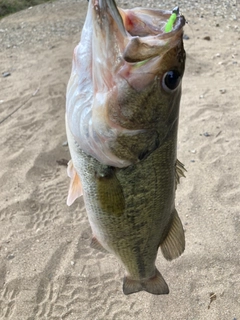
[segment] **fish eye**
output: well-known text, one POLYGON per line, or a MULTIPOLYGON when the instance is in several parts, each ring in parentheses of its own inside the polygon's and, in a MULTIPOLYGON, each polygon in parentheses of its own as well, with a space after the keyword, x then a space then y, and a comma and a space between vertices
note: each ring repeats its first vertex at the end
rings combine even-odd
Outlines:
POLYGON ((173 70, 166 72, 163 77, 163 83, 162 81, 163 88, 166 92, 170 92, 175 90, 178 86, 181 81, 181 77, 180 73, 176 70, 173 70))

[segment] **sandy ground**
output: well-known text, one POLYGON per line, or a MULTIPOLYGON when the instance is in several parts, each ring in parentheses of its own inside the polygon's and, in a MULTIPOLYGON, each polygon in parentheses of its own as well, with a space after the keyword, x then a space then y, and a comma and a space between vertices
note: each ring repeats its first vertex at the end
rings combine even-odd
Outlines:
MULTIPOLYGON (((187 62, 182 94, 178 157, 185 165, 188 171, 177 192, 177 207, 186 231, 186 251, 180 258, 170 263, 158 255, 157 266, 170 286, 170 294, 166 296, 154 296, 144 292, 125 297, 121 290, 124 271, 113 256, 97 252, 89 247, 91 233, 82 199, 68 209, 66 203, 68 184, 65 162, 70 159, 68 148, 64 143, 66 139, 64 121, 66 84, 70 75, 72 52, 79 39, 87 7, 87 1, 69 1, 64 0, 35 7, 4 18, 0 22, 0 157, 1 161, 0 178, 0 319, 21 320, 36 320, 40 319, 57 320, 106 320, 110 319, 163 320, 169 319, 190 320, 240 320, 240 172, 239 168, 240 152, 240 110, 239 106, 240 78, 240 28, 237 22, 237 4, 233 1, 205 1, 179 1, 182 12, 189 22, 184 31, 189 38, 185 43, 187 62)), ((160 3, 162 8, 172 9, 176 4, 173 0, 160 3)), ((128 7, 127 1, 122 1, 122 7, 128 7)), ((130 6, 137 6, 140 2, 132 2, 130 6)), ((151 1, 144 5, 155 3, 151 1)))

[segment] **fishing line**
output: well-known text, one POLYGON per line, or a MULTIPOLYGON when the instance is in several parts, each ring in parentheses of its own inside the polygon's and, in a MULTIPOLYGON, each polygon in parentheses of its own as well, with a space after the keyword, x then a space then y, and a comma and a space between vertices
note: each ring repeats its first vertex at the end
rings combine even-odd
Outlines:
MULTIPOLYGON (((196 38, 195 33, 191 25, 191 22, 190 21, 186 19, 186 27, 190 27, 189 28, 191 31, 192 37, 193 35, 193 39, 194 41, 192 45, 191 43, 190 49, 193 45, 195 48, 196 42, 196 38)), ((184 33, 184 35, 188 37, 189 38, 185 39, 185 41, 189 40, 191 38, 189 37, 184 33)), ((183 39, 184 40, 184 36, 183 39)))
POLYGON ((39 89, 38 87, 27 100, 26 98, 26 101, 23 103, 9 114, 1 120, 0 119, 0 124, 1 124, 11 116, 15 113, 21 108, 26 105, 28 101, 38 93, 39 89))

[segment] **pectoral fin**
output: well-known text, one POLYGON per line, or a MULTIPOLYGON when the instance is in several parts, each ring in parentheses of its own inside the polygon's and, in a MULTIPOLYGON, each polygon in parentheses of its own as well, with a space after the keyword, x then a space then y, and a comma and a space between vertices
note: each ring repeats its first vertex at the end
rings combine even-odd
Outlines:
POLYGON ((71 159, 68 163, 67 173, 71 180, 70 183, 69 191, 68 192, 67 205, 69 206, 79 197, 83 194, 82 191, 82 187, 80 179, 73 165, 72 161, 71 159))
POLYGON ((104 176, 96 175, 99 204, 100 204, 102 210, 116 216, 120 216, 124 213, 125 205, 125 201, 122 188, 115 174, 110 168, 104 176))
POLYGON ((156 268, 156 273, 154 274, 156 275, 151 278, 142 280, 136 280, 132 279, 129 277, 125 277, 123 283, 123 291, 125 295, 131 294, 134 293, 141 291, 145 291, 154 294, 158 295, 163 294, 167 294, 169 293, 169 289, 167 284, 162 276, 158 270, 156 268))
POLYGON ((163 254, 163 255, 167 260, 171 260, 176 258, 180 256, 183 252, 185 248, 185 237, 183 227, 180 219, 176 210, 175 208, 173 220, 169 231, 165 239, 161 245, 161 250, 163 254))

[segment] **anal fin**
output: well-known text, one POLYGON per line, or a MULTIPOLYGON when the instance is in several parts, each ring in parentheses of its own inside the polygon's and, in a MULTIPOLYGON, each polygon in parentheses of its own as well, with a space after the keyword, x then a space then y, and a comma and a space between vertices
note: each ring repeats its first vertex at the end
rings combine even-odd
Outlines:
POLYGON ((125 295, 127 295, 141 291, 145 291, 152 294, 159 295, 163 294, 167 294, 169 293, 169 289, 167 284, 159 271, 156 269, 155 275, 152 277, 153 278, 136 280, 126 276, 124 279, 123 284, 123 291, 125 295))
POLYGON ((109 253, 99 242, 96 237, 93 237, 91 241, 90 247, 95 249, 104 253, 109 253))
POLYGON ((183 252, 185 248, 185 237, 183 227, 180 219, 176 210, 175 208, 174 215, 170 229, 166 237, 161 245, 161 250, 163 255, 167 260, 171 260, 176 258, 180 256, 183 252))

